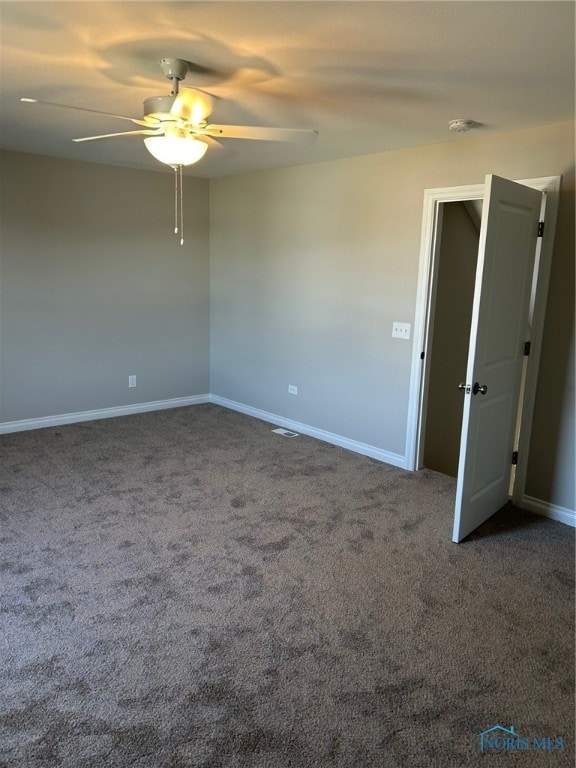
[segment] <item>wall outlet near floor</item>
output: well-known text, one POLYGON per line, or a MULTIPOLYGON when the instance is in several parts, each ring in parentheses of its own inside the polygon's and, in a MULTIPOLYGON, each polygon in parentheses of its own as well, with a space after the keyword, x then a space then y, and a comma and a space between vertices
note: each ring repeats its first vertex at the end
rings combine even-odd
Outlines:
POLYGON ((393 322, 392 335, 393 337, 398 338, 409 340, 410 339, 411 325, 410 323, 404 323, 395 321, 393 322))
POLYGON ((288 393, 294 395, 298 395, 298 387, 294 385, 288 385, 288 393))
POLYGON ((137 385, 137 379, 136 375, 129 375, 128 380, 128 384, 129 388, 135 388, 137 385))

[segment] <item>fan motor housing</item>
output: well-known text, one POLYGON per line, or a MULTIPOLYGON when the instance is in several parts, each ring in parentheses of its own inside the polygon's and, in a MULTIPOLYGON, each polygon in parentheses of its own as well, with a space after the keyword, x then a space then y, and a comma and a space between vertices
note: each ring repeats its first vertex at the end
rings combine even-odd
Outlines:
POLYGON ((144 102, 144 117, 151 117, 161 121, 177 119, 171 113, 172 106, 176 97, 173 95, 166 95, 162 96, 156 96, 147 98, 144 102))

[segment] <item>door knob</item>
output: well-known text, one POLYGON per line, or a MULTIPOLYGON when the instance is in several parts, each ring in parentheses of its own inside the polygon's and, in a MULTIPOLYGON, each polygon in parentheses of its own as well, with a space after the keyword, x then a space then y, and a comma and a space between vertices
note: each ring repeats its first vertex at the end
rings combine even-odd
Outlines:
POLYGON ((486 394, 487 390, 487 386, 485 385, 480 386, 478 382, 477 381, 474 385, 472 390, 474 395, 478 394, 479 393, 483 395, 486 394))
POLYGON ((459 390, 464 392, 468 391, 469 393, 470 389, 469 386, 468 386, 464 383, 460 382, 462 383, 459 383, 458 388, 459 390))

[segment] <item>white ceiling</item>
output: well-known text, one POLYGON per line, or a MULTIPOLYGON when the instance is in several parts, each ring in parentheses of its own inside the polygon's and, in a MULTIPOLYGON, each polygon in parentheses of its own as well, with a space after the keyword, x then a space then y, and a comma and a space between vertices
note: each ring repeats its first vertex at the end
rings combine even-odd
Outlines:
POLYGON ((486 0, 362 2, 299 1, 269 2, 0 2, 0 147, 7 149, 147 169, 161 169, 138 137, 74 144, 71 138, 131 129, 129 124, 106 117, 20 103, 23 96, 141 118, 143 99, 171 91, 158 66, 162 57, 178 57, 196 62, 203 71, 188 76, 184 85, 201 88, 218 97, 210 121, 215 123, 315 128, 320 134, 313 146, 229 139, 212 143, 205 157, 186 172, 201 177, 216 177, 245 171, 320 161, 431 143, 466 139, 447 130, 451 118, 469 118, 480 124, 477 131, 494 132, 574 119, 574 1, 491 2, 486 0))

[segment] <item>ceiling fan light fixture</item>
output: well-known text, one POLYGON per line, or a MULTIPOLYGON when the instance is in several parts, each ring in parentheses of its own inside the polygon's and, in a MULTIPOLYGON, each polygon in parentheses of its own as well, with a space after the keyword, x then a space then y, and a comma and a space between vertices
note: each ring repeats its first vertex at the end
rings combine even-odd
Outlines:
POLYGON ((199 161, 207 151, 208 145, 204 142, 192 137, 182 137, 171 135, 164 135, 145 138, 144 142, 148 151, 158 160, 163 163, 172 166, 185 166, 193 164, 199 161))

